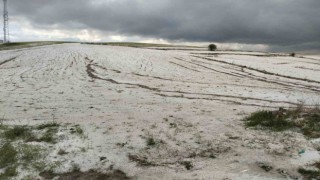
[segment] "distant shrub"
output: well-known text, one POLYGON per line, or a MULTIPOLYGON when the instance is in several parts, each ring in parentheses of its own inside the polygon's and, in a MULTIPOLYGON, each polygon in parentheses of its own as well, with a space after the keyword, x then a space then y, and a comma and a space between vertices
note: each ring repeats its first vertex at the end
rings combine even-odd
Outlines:
POLYGON ((217 46, 214 44, 210 44, 208 47, 209 50, 212 51, 216 51, 217 50, 217 46))
POLYGON ((295 57, 296 54, 294 52, 290 54, 290 56, 295 57))

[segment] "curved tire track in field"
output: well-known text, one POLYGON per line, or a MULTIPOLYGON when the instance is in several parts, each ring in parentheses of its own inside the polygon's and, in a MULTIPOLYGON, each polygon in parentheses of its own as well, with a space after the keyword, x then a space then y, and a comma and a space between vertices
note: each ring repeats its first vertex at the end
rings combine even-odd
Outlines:
MULTIPOLYGON (((200 100, 219 101, 236 104, 239 105, 256 106, 261 107, 281 107, 281 105, 277 106, 271 106, 261 105, 253 103, 245 103, 244 101, 252 100, 253 101, 259 101, 274 104, 281 104, 296 105, 296 103, 289 102, 285 101, 276 101, 256 98, 225 95, 218 94, 202 93, 196 93, 181 91, 175 91, 163 90, 159 88, 153 87, 146 85, 135 83, 130 83, 122 82, 109 78, 101 77, 94 68, 94 67, 98 67, 108 71, 108 69, 94 63, 94 60, 92 60, 87 57, 85 57, 86 63, 87 61, 86 69, 87 75, 91 78, 95 80, 100 80, 104 81, 118 85, 121 85, 132 86, 150 91, 154 94, 163 97, 177 98, 181 98, 193 100, 200 100), (200 96, 208 96, 206 97, 198 97, 200 96), (226 98, 227 99, 222 99, 222 98, 226 98)), ((110 71, 116 73, 121 73, 121 72, 113 70, 110 71)))
POLYGON ((1 62, 0 61, 0 66, 1 66, 7 63, 15 60, 18 56, 16 56, 11 58, 10 58, 1 62))
POLYGON ((272 76, 280 77, 286 79, 286 81, 278 80, 277 81, 273 80, 269 80, 266 78, 262 78, 258 76, 246 76, 260 81, 262 81, 267 82, 289 87, 300 88, 307 89, 316 92, 320 92, 320 86, 311 85, 301 84, 302 83, 287 81, 289 80, 300 81, 310 83, 320 84, 320 81, 311 80, 295 77, 288 76, 284 75, 277 74, 270 72, 262 70, 257 69, 243 65, 240 65, 227 62, 214 59, 210 58, 203 57, 197 56, 191 56, 193 57, 210 61, 212 61, 220 63, 225 64, 247 70, 263 74, 267 75, 272 76))
POLYGON ((182 61, 186 63, 192 64, 199 67, 210 70, 214 72, 223 74, 232 76, 237 77, 243 78, 242 77, 244 76, 238 76, 240 75, 224 72, 220 71, 206 66, 192 62, 186 61, 180 58, 174 58, 181 61, 182 61))

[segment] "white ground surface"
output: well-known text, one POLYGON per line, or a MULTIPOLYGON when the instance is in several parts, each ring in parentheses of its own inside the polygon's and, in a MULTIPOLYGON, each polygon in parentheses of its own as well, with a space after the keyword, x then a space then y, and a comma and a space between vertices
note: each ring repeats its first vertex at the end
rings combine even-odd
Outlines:
MULTIPOLYGON (((29 124, 52 120, 63 123, 76 123, 82 125, 88 138, 82 141, 67 138, 54 147, 68 149, 73 152, 64 157, 64 166, 56 171, 66 171, 71 163, 77 163, 83 171, 93 168, 104 170, 112 166, 125 172, 130 176, 140 179, 221 179, 225 178, 236 179, 284 179, 290 177, 299 177, 296 171, 298 167, 319 159, 319 154, 315 151, 312 143, 307 140, 299 133, 291 132, 278 133, 245 129, 241 120, 245 116, 259 109, 286 107, 292 107, 301 100, 310 105, 320 102, 320 56, 292 57, 281 55, 247 52, 213 52, 185 50, 165 50, 73 44, 64 44, 18 50, 0 51, 0 112, 6 123, 18 123, 29 124), (129 154, 145 159, 155 166, 143 167, 128 159, 129 154), (267 173, 256 165, 258 161, 273 165, 273 170, 267 173), (147 147, 146 142, 147 137, 153 137, 157 143, 157 147, 147 147), (191 161, 194 167, 188 171, 180 164, 184 161, 191 161), (83 153, 78 150, 82 147, 88 147, 87 151, 83 153), (306 150, 303 155, 297 153, 302 150, 306 150), (99 157, 107 157, 102 163, 99 157), (217 158, 209 158, 212 154, 217 158)), ((47 159, 57 158, 53 155, 47 159)))

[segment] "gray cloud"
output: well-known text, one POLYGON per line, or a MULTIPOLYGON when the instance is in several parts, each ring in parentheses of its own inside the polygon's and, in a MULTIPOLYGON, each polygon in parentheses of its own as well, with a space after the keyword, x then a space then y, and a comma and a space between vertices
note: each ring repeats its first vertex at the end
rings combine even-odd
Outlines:
POLYGON ((90 28, 102 31, 108 33, 117 33, 125 35, 136 35, 146 37, 162 38, 171 40, 175 40, 205 42, 211 41, 218 42, 230 42, 260 44, 267 44, 279 46, 291 46, 297 44, 314 43, 319 45, 320 39, 320 0, 201 0, 197 1, 193 0, 81 0, 30 0, 26 1, 10 0, 10 14, 13 16, 22 16, 28 19, 35 26, 45 28, 49 28, 53 25, 68 29, 73 29, 90 28))

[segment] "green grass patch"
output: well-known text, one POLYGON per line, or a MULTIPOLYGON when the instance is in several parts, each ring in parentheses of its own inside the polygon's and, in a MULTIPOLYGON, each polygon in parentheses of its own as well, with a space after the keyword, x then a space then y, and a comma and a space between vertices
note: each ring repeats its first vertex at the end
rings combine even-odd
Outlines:
POLYGON ((26 126, 14 126, 12 127, 2 128, 3 132, 2 135, 5 139, 10 141, 21 140, 21 139, 25 141, 26 142, 39 142, 56 143, 56 139, 55 137, 60 125, 56 123, 50 123, 46 124, 42 124, 38 126, 34 127, 26 126), (40 138, 36 137, 35 133, 33 131, 35 130, 39 130, 41 135, 41 132, 45 131, 43 134, 40 138))
POLYGON ((300 130, 304 135, 310 138, 320 138, 320 111, 318 107, 312 108, 313 109, 308 108, 304 108, 300 104, 297 108, 288 110, 281 108, 277 111, 266 111, 264 110, 255 112, 250 115, 244 119, 245 125, 247 127, 255 127, 259 129, 268 129, 276 131, 282 131, 295 128, 300 130))
MULTIPOLYGON (((50 151, 49 147, 52 146, 44 143, 49 143, 53 144, 57 142, 58 138, 57 134, 60 129, 60 125, 56 123, 49 123, 45 124, 31 126, 11 125, 6 125, 0 124, 0 167, 1 171, 0 176, 0 180, 5 179, 13 179, 17 176, 18 172, 17 170, 21 170, 25 172, 27 169, 31 172, 41 172, 47 169, 53 169, 61 166, 61 162, 57 161, 52 164, 47 162, 44 158, 50 151), (41 143, 41 145, 31 145, 29 140, 41 143)), ((75 131, 75 133, 80 134, 84 133, 80 126, 77 125, 72 127, 75 131)), ((58 154, 63 155, 67 153, 67 152, 61 150, 58 154)), ((67 129, 63 129, 67 131, 67 129)))
POLYGON ((287 119, 290 117, 288 115, 280 116, 275 113, 276 112, 270 111, 258 111, 245 118, 245 125, 248 127, 254 127, 259 126, 263 128, 268 128, 276 131, 280 131, 288 129, 293 127, 293 123, 287 119))
POLYGON ((18 175, 18 173, 16 169, 18 167, 14 166, 11 166, 13 167, 9 167, 5 169, 4 173, 0 174, 0 179, 3 180, 7 180, 11 179, 16 176, 18 175))
POLYGON ((0 47, 7 47, 18 46, 31 44, 33 42, 13 42, 9 43, 1 44, 0 47))
POLYGON ((50 144, 55 144, 56 142, 56 133, 58 132, 60 125, 56 123, 51 123, 47 124, 43 124, 38 126, 37 129, 40 130, 46 130, 44 134, 40 137, 38 141, 43 142, 52 143, 50 144))
POLYGON ((17 162, 17 156, 18 152, 16 150, 11 144, 10 142, 6 142, 0 149, 0 168, 4 168, 13 164, 17 162))
POLYGON ((298 125, 302 130, 304 135, 305 135, 311 138, 319 138, 320 136, 320 113, 312 113, 304 119, 301 123, 297 123, 297 127, 298 125))
POLYGON ((1 148, 0 149, 0 169, 5 168, 5 170, 4 172, 0 174, 0 179, 10 179, 18 174, 16 170, 17 166, 16 164, 17 162, 17 157, 18 153, 14 147, 12 146, 10 142, 6 142, 8 143, 3 144, 1 148))
POLYGON ((56 143, 56 139, 55 137, 56 131, 51 129, 47 130, 44 134, 44 135, 39 138, 39 141, 44 142, 45 142, 49 143, 54 144, 56 143))
POLYGON ((38 130, 41 130, 49 128, 57 128, 61 126, 57 123, 53 122, 52 123, 42 124, 37 127, 38 130))
POLYGON ((65 43, 69 43, 71 42, 55 41, 39 41, 37 42, 13 42, 2 44, 0 44, 0 50, 4 50, 19 49, 23 48, 34 47, 47 45, 60 44, 65 43))
POLYGON ((12 128, 7 129, 4 133, 5 138, 10 140, 23 139, 27 137, 31 136, 32 132, 31 134, 31 129, 29 127, 25 126, 15 126, 12 128))
POLYGON ((45 171, 43 170, 46 169, 46 163, 42 161, 38 162, 36 162, 32 163, 32 167, 39 172, 45 171))
POLYGON ((42 157, 42 153, 43 149, 39 146, 30 145, 26 144, 24 144, 19 147, 19 153, 21 154, 21 158, 20 158, 21 160, 26 162, 27 163, 37 160, 42 157))
POLYGON ((8 128, 9 127, 0 123, 0 130, 7 130, 8 128))
MULTIPOLYGON (((23 143, 19 144, 18 148, 14 148, 10 142, 6 142, 0 149, 0 169, 4 169, 4 173, 0 174, 0 179, 10 179, 18 174, 16 168, 21 165, 26 169, 30 165, 35 168, 34 164, 38 164, 38 160, 42 157, 42 153, 43 149, 39 146, 28 145, 23 143)), ((38 167, 41 168, 45 167, 42 163, 42 167, 38 167)))

